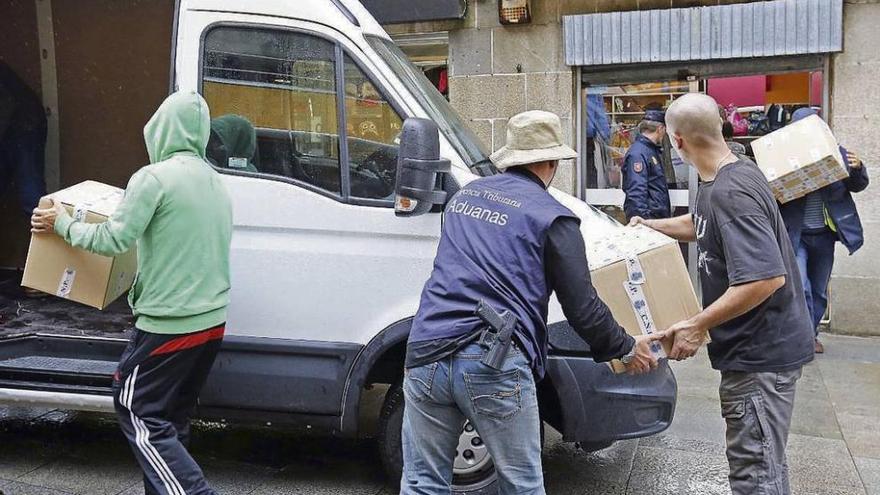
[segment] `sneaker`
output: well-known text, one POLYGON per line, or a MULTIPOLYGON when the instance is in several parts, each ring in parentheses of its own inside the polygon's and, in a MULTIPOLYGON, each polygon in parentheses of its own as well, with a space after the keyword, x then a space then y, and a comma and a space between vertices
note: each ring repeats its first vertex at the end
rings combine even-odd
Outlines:
POLYGON ((820 354, 824 353, 824 347, 822 343, 817 339, 819 338, 815 339, 814 350, 816 354, 820 354))

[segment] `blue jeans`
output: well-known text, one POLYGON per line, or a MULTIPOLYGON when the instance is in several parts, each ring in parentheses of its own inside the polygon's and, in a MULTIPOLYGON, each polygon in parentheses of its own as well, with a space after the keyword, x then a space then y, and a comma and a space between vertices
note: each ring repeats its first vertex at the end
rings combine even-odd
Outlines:
POLYGON ((20 207, 28 218, 38 203, 40 198, 46 194, 46 189, 44 177, 46 133, 45 127, 31 130, 8 130, 4 136, 0 136, 0 193, 4 193, 8 184, 15 183, 20 207))
POLYGON ((453 356, 434 363, 406 370, 403 386, 406 403, 403 422, 403 471, 400 494, 405 495, 416 494, 423 495, 450 494, 453 465, 460 434, 466 419, 477 429, 495 463, 500 494, 544 494, 541 454, 540 421, 535 383, 527 358, 518 349, 512 348, 500 372, 480 363, 485 350, 477 343, 466 347, 453 356))
POLYGON ((802 233, 800 243, 797 248, 796 255, 801 276, 808 310, 817 336, 820 322, 825 314, 828 303, 828 287, 833 266, 835 245, 838 235, 828 230, 817 234, 802 233))

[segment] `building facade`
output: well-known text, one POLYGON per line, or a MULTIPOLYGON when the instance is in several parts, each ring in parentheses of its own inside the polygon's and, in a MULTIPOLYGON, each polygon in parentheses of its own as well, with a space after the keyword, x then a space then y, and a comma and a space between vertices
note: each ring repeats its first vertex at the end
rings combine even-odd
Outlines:
MULTIPOLYGON (((523 110, 540 109, 556 112, 563 120, 569 143, 580 151, 580 159, 564 165, 554 184, 613 214, 622 197, 614 164, 626 146, 616 141, 620 127, 630 128, 646 105, 661 105, 683 92, 702 91, 755 111, 777 104, 788 110, 807 104, 819 108, 842 144, 862 157, 872 176, 880 172, 880 146, 875 136, 880 105, 880 53, 876 49, 876 27, 880 21, 880 3, 876 0, 782 0, 774 3, 719 0, 532 0, 512 3, 505 0, 467 0, 460 19, 387 24, 386 28, 408 52, 447 67, 448 98, 490 150, 504 146, 506 120, 523 110), (703 56, 665 53, 672 46, 687 51, 677 19, 685 15, 704 16, 702 27, 696 19, 691 37, 698 47, 702 33, 703 56), (499 1, 506 7, 528 5, 529 20, 519 25, 503 24, 499 1), (626 29, 632 43, 617 47, 621 35, 607 36, 615 29, 626 29), (589 105, 596 104, 606 120, 596 127, 589 105), (635 58, 637 46, 647 53, 648 62, 635 58), (590 14, 621 13, 601 20, 590 14), (611 57, 601 61, 590 58, 599 52, 611 57), (644 13, 633 24, 632 12, 644 13)), ((880 190, 874 185, 855 196, 865 229, 865 246, 851 257, 839 246, 831 287, 830 327, 834 332, 880 335, 872 316, 880 311, 880 263, 874 262, 880 254, 880 190)), ((679 212, 687 211, 697 177, 669 166, 673 198, 679 212)), ((736 137, 747 144, 750 136, 736 137)))

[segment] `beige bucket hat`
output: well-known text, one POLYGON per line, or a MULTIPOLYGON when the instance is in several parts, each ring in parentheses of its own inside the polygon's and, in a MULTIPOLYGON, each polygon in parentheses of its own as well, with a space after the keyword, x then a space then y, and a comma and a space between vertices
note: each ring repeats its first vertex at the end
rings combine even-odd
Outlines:
POLYGON ((562 143, 562 130, 560 118, 554 113, 535 110, 517 114, 508 121, 506 133, 506 145, 491 155, 490 159, 498 169, 502 170, 515 166, 554 160, 571 159, 577 156, 575 150, 562 143))

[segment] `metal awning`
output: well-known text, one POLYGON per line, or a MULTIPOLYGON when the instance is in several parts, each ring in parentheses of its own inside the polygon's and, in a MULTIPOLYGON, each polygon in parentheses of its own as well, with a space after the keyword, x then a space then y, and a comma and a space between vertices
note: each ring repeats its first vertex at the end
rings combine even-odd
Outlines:
POLYGON ((842 16, 843 0, 776 0, 715 6, 563 16, 565 63, 570 66, 593 66, 735 59, 828 53, 842 51, 842 16))
POLYGON ((379 23, 384 24, 428 21, 448 19, 461 19, 466 15, 466 0, 360 0, 365 8, 376 18, 379 23))

